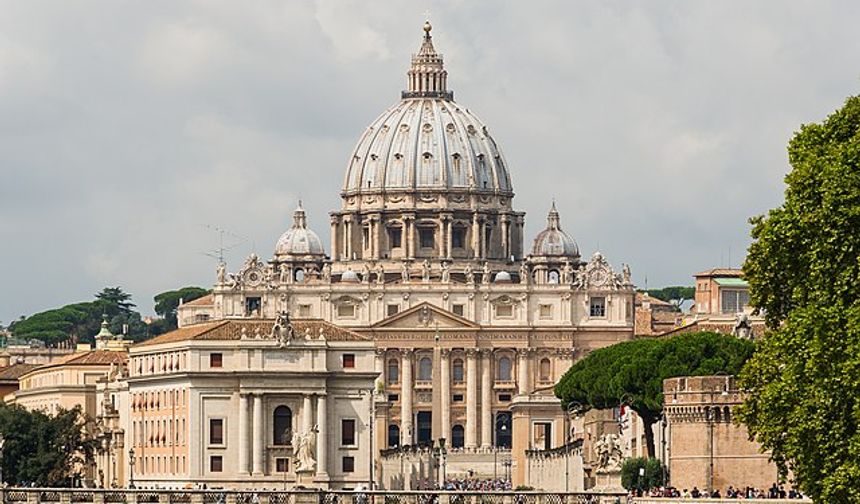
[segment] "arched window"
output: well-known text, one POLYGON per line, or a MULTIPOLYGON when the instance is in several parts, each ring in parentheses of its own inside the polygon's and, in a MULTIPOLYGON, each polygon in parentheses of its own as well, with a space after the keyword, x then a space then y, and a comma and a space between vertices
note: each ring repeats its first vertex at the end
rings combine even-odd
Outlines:
POLYGON ((551 364, 549 359, 545 357, 541 359, 539 366, 539 380, 542 382, 546 382, 550 381, 551 368, 551 364))
POLYGON ((497 379, 501 381, 512 381, 512 366, 511 359, 507 357, 500 357, 497 362, 497 379))
POLYGON ((464 364, 462 359, 458 358, 453 361, 453 371, 452 369, 453 381, 455 383, 464 383, 464 364))
POLYGON ((287 445, 291 443, 292 415, 291 409, 286 406, 282 405, 275 408, 273 415, 273 445, 287 445))
POLYGON ((400 442, 400 429, 398 425, 394 424, 390 424, 388 427, 388 447, 393 448, 399 446, 400 442))
POLYGON ((461 425, 455 425, 452 427, 451 434, 452 438, 451 443, 452 448, 460 448, 464 447, 464 427, 461 425))
POLYGON ((388 361, 387 376, 387 380, 389 384, 397 384, 399 381, 399 363, 397 359, 391 359, 388 361))
POLYGON ((303 283, 305 275, 305 273, 303 269, 296 269, 294 272, 294 281, 297 283, 303 283))
POLYGON ((560 276, 558 271, 556 270, 550 270, 548 276, 548 283, 553 284, 558 284, 560 276))
POLYGON ((432 380, 432 360, 428 357, 424 357, 419 360, 418 377, 418 381, 428 381, 432 380))

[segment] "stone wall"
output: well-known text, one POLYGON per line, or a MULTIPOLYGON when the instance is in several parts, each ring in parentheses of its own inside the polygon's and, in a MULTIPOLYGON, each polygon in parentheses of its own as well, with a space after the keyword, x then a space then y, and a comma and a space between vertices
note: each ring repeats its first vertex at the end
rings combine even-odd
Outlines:
POLYGON ((742 394, 738 391, 733 376, 706 376, 668 379, 664 381, 664 394, 669 428, 670 450, 669 461, 670 485, 680 489, 697 487, 701 490, 715 488, 725 491, 728 486, 741 487, 769 488, 777 479, 777 469, 769 460, 769 454, 761 453, 759 444, 749 441, 746 428, 733 422, 734 410, 743 400, 742 394))
POLYGON ((526 485, 538 491, 555 492, 582 492, 584 481, 582 446, 582 442, 576 442, 569 445, 550 450, 530 450, 526 452, 526 485))

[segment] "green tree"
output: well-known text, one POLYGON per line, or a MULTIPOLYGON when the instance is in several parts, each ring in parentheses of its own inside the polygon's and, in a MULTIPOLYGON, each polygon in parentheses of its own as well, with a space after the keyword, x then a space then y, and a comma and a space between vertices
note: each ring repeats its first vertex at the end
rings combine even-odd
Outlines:
POLYGON ((181 301, 188 302, 206 295, 211 291, 193 285, 175 290, 163 292, 154 296, 155 308, 155 312, 166 320, 168 324, 168 331, 177 328, 177 309, 181 301))
POLYGON ((635 411, 643 421, 649 457, 654 457, 655 452, 652 425, 661 418, 663 406, 663 380, 674 377, 711 375, 719 373, 737 374, 753 352, 753 343, 720 333, 700 332, 684 334, 662 339, 643 339, 624 342, 593 351, 569 369, 555 387, 555 395, 561 399, 564 409, 578 403, 584 409, 609 409, 625 404, 635 411))
POLYGON ((49 416, 39 411, 28 411, 18 406, 0 405, 0 430, 5 440, 2 462, 4 482, 14 485, 24 485, 33 484, 44 487, 70 486, 74 469, 93 462, 97 443, 87 434, 89 421, 78 406, 70 410, 61 410, 54 416, 49 416))
POLYGON ((786 177, 785 203, 764 215, 751 219, 753 241, 743 268, 750 285, 752 304, 762 310, 771 329, 740 376, 742 385, 750 393, 738 413, 753 437, 770 453, 784 477, 790 469, 799 487, 817 502, 860 503, 860 358, 860 176, 860 97, 854 96, 822 123, 802 126, 789 143, 788 152, 792 170, 786 177))
POLYGON ((650 289, 646 291, 640 291, 643 292, 647 292, 650 296, 667 302, 688 300, 693 298, 695 294, 694 287, 686 286, 670 286, 659 289, 650 289))
POLYGON ((136 305, 131 302, 132 295, 123 291, 121 287, 107 287, 102 289, 99 293, 95 294, 96 299, 98 303, 105 307, 105 313, 112 316, 118 313, 129 313, 136 305))
POLYGON ((621 483, 622 487, 628 490, 635 490, 645 491, 664 485, 663 477, 665 468, 661 461, 655 458, 632 457, 625 460, 621 469, 621 483), (641 472, 645 473, 640 475, 641 472))

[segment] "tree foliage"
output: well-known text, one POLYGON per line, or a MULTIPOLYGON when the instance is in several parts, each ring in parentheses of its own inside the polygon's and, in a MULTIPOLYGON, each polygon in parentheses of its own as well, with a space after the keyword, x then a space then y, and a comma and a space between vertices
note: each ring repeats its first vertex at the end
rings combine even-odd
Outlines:
POLYGON ((675 301, 681 301, 691 299, 695 296, 695 291, 694 287, 686 286, 670 286, 659 289, 651 289, 642 292, 647 292, 649 296, 668 302, 675 301))
POLYGON ((790 469, 800 488, 817 502, 860 502, 860 387, 860 205, 860 97, 852 97, 821 124, 804 125, 789 143, 788 153, 792 169, 786 178, 785 202, 765 215, 751 219, 753 241, 743 268, 751 289, 751 304, 762 310, 771 329, 740 377, 750 395, 739 411, 751 434, 771 454, 784 476, 790 469))
POLYGON ((621 469, 621 483, 622 487, 628 490, 635 490, 644 491, 663 486, 664 467, 662 462, 655 458, 632 457, 625 460, 621 469), (640 475, 640 469, 644 469, 644 475, 640 475))
POLYGON ((181 301, 188 302, 204 296, 208 294, 209 290, 193 286, 189 286, 176 290, 168 291, 158 294, 154 297, 155 307, 155 312, 160 316, 164 318, 167 323, 166 330, 171 330, 177 328, 177 309, 181 301))
POLYGON ((593 351, 570 368, 555 387, 555 393, 561 400, 564 408, 579 404, 583 410, 591 408, 606 409, 625 404, 635 411, 643 421, 649 457, 653 457, 655 452, 653 433, 651 427, 661 417, 663 405, 663 380, 674 377, 711 375, 720 373, 737 374, 753 351, 753 343, 735 337, 711 332, 683 334, 663 339, 642 339, 624 342, 593 351))
POLYGON ((39 411, 28 411, 18 406, 0 405, 0 431, 6 441, 3 448, 2 469, 4 481, 11 485, 27 486, 31 484, 42 487, 55 487, 70 486, 74 476, 73 471, 92 461, 98 444, 87 434, 88 420, 79 407, 69 410, 61 410, 54 416, 49 416, 39 411))

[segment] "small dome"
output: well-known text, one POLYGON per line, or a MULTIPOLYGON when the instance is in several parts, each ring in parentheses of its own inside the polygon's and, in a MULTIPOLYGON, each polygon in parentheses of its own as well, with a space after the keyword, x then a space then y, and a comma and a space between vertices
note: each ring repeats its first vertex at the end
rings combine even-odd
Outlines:
POLYGON ((559 215, 554 202, 548 215, 548 223, 547 228, 539 233, 535 239, 532 251, 532 256, 555 256, 579 259, 580 255, 578 247, 573 238, 561 229, 559 215))
POLYGON ((495 276, 494 282, 499 283, 510 283, 512 280, 510 273, 506 271, 499 271, 495 276))
POLYGON ((358 283, 359 281, 357 274, 351 269, 347 269, 341 276, 341 282, 350 283, 358 283))
POLYGON ((324 256, 325 252, 321 241, 317 234, 311 230, 307 228, 306 219, 306 215, 300 200, 299 204, 293 215, 293 226, 283 234, 277 242, 275 250, 275 260, 281 260, 288 259, 295 256, 324 256))

